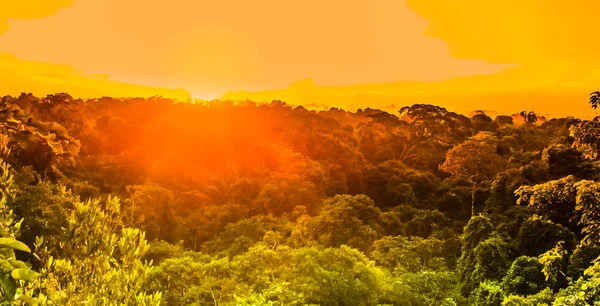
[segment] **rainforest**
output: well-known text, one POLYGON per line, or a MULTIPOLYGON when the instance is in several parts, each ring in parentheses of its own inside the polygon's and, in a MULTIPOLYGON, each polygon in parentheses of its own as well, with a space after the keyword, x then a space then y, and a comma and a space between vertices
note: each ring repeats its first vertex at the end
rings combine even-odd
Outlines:
MULTIPOLYGON (((464 115, 434 105, 420 104, 402 107, 393 113, 367 108, 351 112, 336 108, 314 111, 277 101, 270 103, 215 101, 207 103, 181 103, 160 97, 77 99, 63 93, 39 97, 27 94, 2 97, 0 105, 0 225, 0 288, 4 305, 500 305, 600 305, 600 121, 572 118, 546 118, 531 111, 489 117, 483 110, 464 115)), ((589 102, 596 108, 600 93, 593 93, 589 102)))

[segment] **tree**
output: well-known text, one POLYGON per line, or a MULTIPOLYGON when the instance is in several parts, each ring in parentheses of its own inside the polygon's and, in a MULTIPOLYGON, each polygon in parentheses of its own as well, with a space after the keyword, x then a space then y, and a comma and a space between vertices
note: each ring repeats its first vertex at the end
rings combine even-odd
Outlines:
POLYGON ((515 192, 517 199, 517 204, 522 205, 526 205, 535 209, 537 213, 548 218, 554 222, 562 225, 570 229, 576 230, 577 226, 577 222, 576 217, 577 211, 575 211, 577 191, 574 186, 577 181, 574 176, 568 176, 557 180, 550 181, 545 183, 532 186, 525 185, 518 188, 515 192))
POLYGON ((439 270, 445 268, 444 255, 445 257, 443 241, 436 238, 431 238, 425 239, 418 237, 412 237, 408 238, 403 236, 387 236, 374 242, 371 257, 378 263, 391 270, 414 272, 425 270, 439 270))
POLYGON ((496 281, 486 281, 481 283, 473 293, 470 299, 471 305, 492 306, 500 306, 503 300, 504 293, 500 284, 496 281))
MULTIPOLYGON (((583 276, 585 270, 589 267, 590 263, 600 256, 600 243, 596 242, 590 243, 579 243, 575 249, 573 250, 568 259, 568 266, 567 275, 573 279, 577 279, 583 276)), ((559 254, 566 254, 567 251, 559 248, 559 249, 554 251, 556 257, 559 254)), ((561 269, 559 273, 564 273, 561 269)), ((559 274, 558 272, 553 274, 559 274)), ((561 262, 561 264, 565 264, 561 262)))
POLYGON ((106 203, 106 208, 102 210, 99 199, 76 203, 64 225, 64 229, 59 248, 41 250, 40 253, 44 267, 40 272, 42 276, 31 290, 43 305, 59 305, 89 303, 89 305, 140 305, 160 305, 161 293, 147 294, 141 289, 150 269, 149 264, 141 261, 142 256, 150 249, 145 239, 144 233, 137 229, 120 227, 120 201, 112 196, 106 203))
MULTIPOLYGON (((3 132, 0 136, 0 185, 2 188, 0 192, 0 301, 5 305, 12 305, 17 301, 21 301, 33 305, 37 304, 37 300, 33 299, 24 288, 27 283, 38 279, 39 274, 31 269, 29 265, 17 259, 16 251, 31 253, 31 249, 25 244, 17 239, 21 226, 23 220, 17 221, 12 211, 7 205, 8 200, 14 196, 15 188, 13 184, 13 170, 6 160, 11 151, 8 147, 8 137, 3 132)), ((36 245, 41 244, 41 240, 37 239, 36 245)))
POLYGON ((497 123, 502 126, 503 125, 512 125, 513 123, 513 119, 511 116, 505 115, 499 115, 493 120, 497 123))
POLYGON ((475 196, 478 182, 492 179, 495 175, 506 167, 506 161, 496 153, 496 147, 485 142, 473 141, 467 141, 454 147, 447 152, 445 162, 439 167, 441 170, 449 173, 456 177, 461 177, 470 180, 472 184, 471 216, 475 216, 475 196))
POLYGON ((569 175, 573 175, 582 179, 591 179, 597 172, 592 163, 588 162, 581 151, 571 147, 566 147, 565 145, 559 144, 548 147, 545 149, 542 155, 542 159, 547 165, 549 174, 551 179, 558 179, 569 175))
MULTIPOLYGON (((35 172, 31 166, 20 168, 20 171, 14 174, 14 196, 9 199, 7 203, 17 216, 23 218, 20 237, 22 241, 29 245, 34 245, 37 236, 43 237, 44 242, 44 246, 51 248, 58 248, 61 241, 60 239, 64 220, 68 218, 70 210, 79 199, 79 196, 61 184, 54 183, 49 180, 43 180, 40 175, 35 172)), ((33 260, 33 264, 37 269, 38 262, 33 260)))
POLYGON ((310 182, 295 180, 289 178, 285 178, 265 184, 254 202, 257 212, 262 212, 276 216, 280 216, 284 213, 291 213, 295 207, 303 205, 307 208, 310 214, 315 214, 319 209, 319 205, 321 202, 319 195, 315 193, 316 186, 310 182))
POLYGON ((245 294, 249 288, 243 284, 237 284, 234 278, 235 271, 227 258, 218 259, 199 253, 187 253, 182 256, 167 259, 159 265, 152 268, 149 273, 144 286, 145 292, 162 292, 162 305, 234 305, 235 295, 245 294))
POLYGON ((493 121, 491 117, 487 116, 483 111, 476 111, 476 113, 472 116, 470 120, 471 120, 473 129, 475 131, 474 135, 475 134, 480 131, 495 131, 497 128, 497 124, 493 121))
POLYGON ((360 250, 367 251, 371 248, 372 243, 378 238, 379 234, 382 230, 382 223, 381 211, 376 207, 371 199, 364 195, 351 196, 349 195, 339 195, 325 201, 321 212, 309 222, 308 229, 309 234, 317 241, 324 246, 329 247, 338 247, 342 245, 346 245, 360 250))
POLYGON ((285 280, 291 282, 290 290, 304 296, 302 304, 333 305, 376 305, 389 290, 389 280, 384 270, 378 267, 363 254, 357 250, 346 246, 338 248, 329 248, 322 250, 315 248, 301 248, 292 253, 294 265, 285 280))
MULTIPOLYGON (((515 295, 511 294, 505 297, 502 303, 502 306, 541 306, 560 305, 558 304, 553 304, 554 298, 554 294, 550 288, 547 288, 534 295, 526 296, 515 295)), ((567 305, 572 305, 571 303, 567 305)))
POLYGON ((0 107, 0 125, 11 141, 10 144, 16 154, 17 160, 26 165, 32 165, 45 177, 49 174, 59 172, 56 166, 62 162, 66 162, 73 163, 75 158, 79 152, 81 146, 80 141, 73 138, 63 126, 55 122, 42 122, 33 118, 31 115, 25 112, 16 104, 14 99, 3 99, 2 104, 0 107))
POLYGON ((595 91, 590 94, 589 103, 590 103, 592 108, 595 109, 597 108, 599 103, 600 103, 600 91, 595 91))
POLYGON ((436 305, 446 306, 455 305, 467 305, 465 300, 456 289, 457 281, 456 274, 452 271, 443 269, 434 271, 427 270, 423 270, 415 272, 403 273, 394 278, 393 289, 389 299, 385 300, 385 305, 417 305, 421 306, 436 305))
POLYGON ((570 135, 574 140, 573 145, 580 150, 586 155, 594 159, 598 159, 600 155, 600 117, 596 117, 592 120, 585 120, 578 124, 570 127, 570 135))
POLYGON ((150 240, 159 239, 163 239, 169 242, 175 242, 174 235, 176 224, 174 217, 174 197, 173 192, 159 185, 153 184, 127 186, 126 189, 130 196, 126 202, 128 206, 122 215, 128 226, 140 228, 146 232, 150 240))
POLYGON ((497 236, 493 236, 478 244, 474 251, 475 261, 475 268, 472 275, 472 281, 476 284, 487 280, 496 281, 501 281, 509 268, 513 257, 513 246, 505 238, 497 236))
POLYGON ((512 264, 505 277, 502 284, 505 294, 528 295, 532 295, 537 293, 548 286, 545 276, 542 272, 543 265, 539 262, 537 258, 524 256, 520 256, 512 264))
POLYGON ((524 221, 516 238, 517 247, 522 255, 531 256, 537 256, 553 248, 558 242, 563 241, 568 248, 572 248, 575 243, 575 234, 568 229, 561 225, 535 215, 524 221))
POLYGON ((476 267, 476 257, 475 248, 482 242, 488 239, 493 234, 493 227, 488 217, 480 215, 471 218, 465 227, 461 239, 461 256, 458 261, 458 269, 461 291, 464 296, 468 296, 475 288, 473 278, 473 274, 476 267))
POLYGON ((542 266, 541 272, 545 275, 545 280, 553 284, 558 284, 565 276, 564 269, 565 255, 569 254, 564 248, 564 243, 561 241, 556 244, 555 247, 542 254, 538 258, 539 262, 542 266))
POLYGON ((460 142, 470 136, 471 121, 466 116, 451 112, 444 108, 439 106, 424 104, 417 104, 404 107, 399 110, 400 119, 405 118, 409 120, 414 132, 416 136, 446 145, 460 142))
POLYGON ((526 112, 528 111, 523 111, 519 113, 519 114, 524 121, 526 125, 535 125, 535 124, 538 120, 538 116, 532 111, 526 112))
POLYGON ((515 192, 519 198, 517 204, 525 203, 529 206, 536 208, 540 212, 549 216, 554 220, 572 229, 578 229, 581 225, 581 232, 584 236, 582 240, 583 243, 591 243, 597 241, 600 237, 600 208, 597 204, 600 200, 600 183, 594 181, 586 180, 577 181, 572 175, 561 179, 533 186, 522 186, 515 192))
POLYGON ((592 305, 596 305, 600 304, 600 258, 596 258, 584 272, 584 276, 570 283, 568 287, 559 291, 553 305, 574 305, 579 306, 592 305))

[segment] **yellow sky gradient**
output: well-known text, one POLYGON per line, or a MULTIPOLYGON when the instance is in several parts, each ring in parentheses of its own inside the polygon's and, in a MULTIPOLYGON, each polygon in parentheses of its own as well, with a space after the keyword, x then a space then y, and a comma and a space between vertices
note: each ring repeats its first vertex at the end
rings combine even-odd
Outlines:
POLYGON ((22 91, 43 94, 64 91, 80 97, 107 96, 143 96, 160 95, 184 99, 188 97, 267 101, 276 99, 317 108, 327 105, 353 109, 371 106, 392 111, 404 105, 416 103, 433 103, 461 112, 483 109, 509 113, 527 109, 558 116, 572 115, 587 116, 594 115, 586 103, 589 92, 600 87, 600 57, 596 56, 600 41, 594 38, 600 27, 593 17, 600 4, 594 1, 430 0, 329 1, 311 0, 296 2, 269 0, 245 1, 161 0, 3 0, 0 6, 0 94, 17 94, 22 91))

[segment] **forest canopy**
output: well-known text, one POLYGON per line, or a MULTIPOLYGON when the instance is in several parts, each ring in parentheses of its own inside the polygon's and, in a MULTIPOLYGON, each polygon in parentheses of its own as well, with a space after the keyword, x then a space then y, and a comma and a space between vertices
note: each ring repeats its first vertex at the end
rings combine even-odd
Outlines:
MULTIPOLYGON (((315 112, 278 101, 267 103, 216 101, 202 104, 180 103, 164 98, 103 98, 83 100, 61 93, 40 98, 29 94, 0 98, 0 224, 0 291, 5 304, 25 305, 340 305, 600 305, 600 130, 599 119, 585 120, 574 118, 546 118, 530 111, 491 117, 481 110, 466 116, 435 105, 417 104, 401 108, 395 114, 369 108, 351 112, 335 108, 315 112)), ((599 100, 592 94, 592 107, 599 100)))

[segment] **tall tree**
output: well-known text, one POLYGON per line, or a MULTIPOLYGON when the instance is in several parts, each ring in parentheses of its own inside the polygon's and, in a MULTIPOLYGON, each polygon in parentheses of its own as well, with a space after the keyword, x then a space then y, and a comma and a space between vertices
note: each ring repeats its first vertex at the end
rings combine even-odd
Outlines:
POLYGON ((496 174, 500 172, 506 167, 507 163, 497 152, 496 147, 486 142, 470 140, 451 148, 447 153, 445 162, 439 168, 441 170, 449 173, 456 177, 468 179, 472 184, 471 216, 475 216, 475 199, 478 182, 492 179, 496 174))

